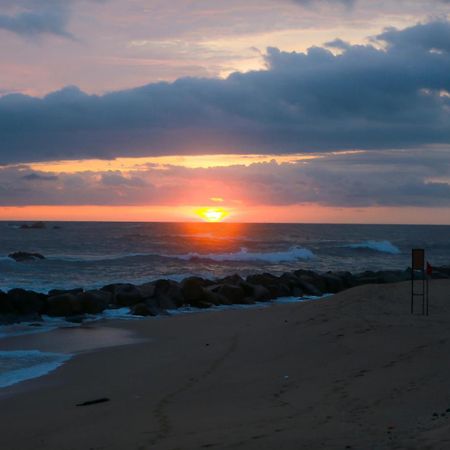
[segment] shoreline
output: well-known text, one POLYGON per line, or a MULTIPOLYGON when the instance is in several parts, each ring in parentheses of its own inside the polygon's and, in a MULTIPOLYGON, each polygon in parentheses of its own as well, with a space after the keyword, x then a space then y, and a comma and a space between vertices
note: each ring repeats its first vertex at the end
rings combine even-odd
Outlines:
MULTIPOLYGON (((450 405, 448 352, 450 348, 450 331, 447 326, 450 315, 448 296, 450 280, 434 280, 429 317, 409 314, 409 283, 356 287, 319 302, 278 305, 268 308, 224 311, 217 314, 176 315, 167 319, 95 323, 92 329, 111 328, 123 330, 143 340, 81 353, 49 375, 3 389, 0 398, 0 423, 10 424, 0 437, 0 444, 11 450, 61 450, 105 447, 109 449, 135 448, 182 449, 220 448, 337 448, 378 448, 443 449, 450 438, 450 424, 446 410, 450 405), (102 397, 110 399, 105 403, 83 407, 75 405, 102 397)), ((33 335, 11 338, 19 345, 34 341, 33 335)))

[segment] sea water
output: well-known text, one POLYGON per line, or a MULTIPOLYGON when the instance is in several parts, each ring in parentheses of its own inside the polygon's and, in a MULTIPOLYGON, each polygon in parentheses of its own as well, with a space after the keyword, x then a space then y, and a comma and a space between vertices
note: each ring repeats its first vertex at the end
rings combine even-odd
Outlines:
POLYGON ((294 224, 173 223, 47 223, 45 229, 21 229, 19 222, 0 222, 0 290, 6 290, 17 287, 45 292, 54 288, 66 289, 75 287, 96 288, 111 283, 124 282, 141 283, 160 278, 179 280, 190 275, 214 278, 238 273, 243 276, 253 273, 268 272, 276 274, 295 269, 309 269, 317 271, 338 270, 361 271, 365 270, 406 269, 410 263, 411 247, 425 248, 428 260, 434 265, 450 264, 450 226, 294 224), (47 259, 18 263, 7 255, 15 251, 39 252, 47 259))
POLYGON ((0 388, 8 387, 19 382, 44 375, 56 369, 69 359, 71 356, 66 354, 58 353, 43 352, 36 350, 18 350, 16 351, 0 351, 0 388))

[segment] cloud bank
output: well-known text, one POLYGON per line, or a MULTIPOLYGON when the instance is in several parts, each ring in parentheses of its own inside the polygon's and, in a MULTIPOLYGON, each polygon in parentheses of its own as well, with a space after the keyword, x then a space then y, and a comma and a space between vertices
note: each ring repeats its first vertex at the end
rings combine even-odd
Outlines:
POLYGON ((377 36, 376 44, 385 46, 340 44, 342 53, 336 55, 325 47, 312 47, 305 53, 289 53, 270 47, 266 56, 267 70, 231 74, 227 79, 183 78, 171 83, 156 83, 134 89, 113 92, 100 96, 85 94, 76 87, 68 87, 40 98, 16 94, 0 97, 0 164, 35 161, 175 154, 248 153, 281 153, 359 149, 377 149, 407 148, 450 143, 450 21, 436 21, 400 30, 392 28, 377 36))
POLYGON ((259 206, 286 206, 305 204, 314 204, 329 207, 347 207, 360 208, 377 206, 384 207, 450 207, 450 153, 446 149, 424 150, 364 152, 338 154, 323 154, 316 159, 285 163, 270 162, 222 167, 196 168, 150 165, 139 170, 89 171, 74 173, 59 173, 38 171, 26 166, 11 166, 0 169, 0 206, 51 205, 96 205, 119 206, 156 205, 174 206, 211 204, 211 198, 220 197, 224 199, 224 206, 241 208, 259 206))

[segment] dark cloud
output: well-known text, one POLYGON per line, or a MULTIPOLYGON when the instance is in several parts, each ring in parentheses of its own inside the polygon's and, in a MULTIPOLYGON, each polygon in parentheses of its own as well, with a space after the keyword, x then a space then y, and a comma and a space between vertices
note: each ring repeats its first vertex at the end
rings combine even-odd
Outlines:
POLYGON ((304 151, 404 148, 450 143, 450 52, 448 47, 450 22, 438 21, 401 30, 389 29, 377 38, 387 46, 384 50, 371 45, 341 45, 342 53, 336 56, 324 47, 312 47, 305 53, 288 53, 269 47, 266 58, 267 70, 233 74, 227 79, 186 78, 170 83, 150 84, 139 88, 109 93, 101 96, 87 95, 75 87, 69 87, 41 98, 16 94, 0 97, 0 163, 89 158, 106 158, 171 154, 228 153, 286 153, 304 151))
POLYGON ((58 177, 54 175, 42 175, 38 173, 34 172, 28 174, 23 176, 23 179, 27 180, 36 181, 54 181, 58 180, 58 177))
POLYGON ((70 1, 48 0, 37 1, 35 0, 22 0, 16 1, 4 0, 0 2, 0 7, 16 7, 8 14, 0 14, 0 28, 23 36, 30 37, 37 36, 43 34, 52 34, 67 38, 74 38, 67 29, 69 18, 70 1))

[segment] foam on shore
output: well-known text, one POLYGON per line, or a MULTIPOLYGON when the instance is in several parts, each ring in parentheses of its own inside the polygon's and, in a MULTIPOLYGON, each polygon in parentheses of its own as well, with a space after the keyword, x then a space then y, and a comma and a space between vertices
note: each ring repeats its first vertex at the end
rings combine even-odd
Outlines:
POLYGON ((43 352, 36 350, 17 350, 15 351, 0 351, 0 388, 2 388, 16 384, 23 381, 43 376, 51 372, 59 367, 65 362, 71 358, 71 355, 56 353, 43 352))

